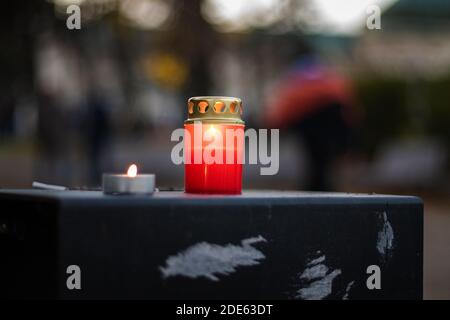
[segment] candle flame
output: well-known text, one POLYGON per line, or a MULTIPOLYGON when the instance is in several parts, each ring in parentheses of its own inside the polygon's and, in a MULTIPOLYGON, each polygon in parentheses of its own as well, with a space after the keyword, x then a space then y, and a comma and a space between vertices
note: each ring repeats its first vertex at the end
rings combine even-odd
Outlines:
POLYGON ((211 125, 208 130, 209 134, 213 137, 214 137, 218 134, 218 130, 212 125, 211 125))
POLYGON ((136 177, 137 175, 137 166, 135 164, 131 164, 133 165, 130 165, 127 172, 127 176, 130 177, 136 177))

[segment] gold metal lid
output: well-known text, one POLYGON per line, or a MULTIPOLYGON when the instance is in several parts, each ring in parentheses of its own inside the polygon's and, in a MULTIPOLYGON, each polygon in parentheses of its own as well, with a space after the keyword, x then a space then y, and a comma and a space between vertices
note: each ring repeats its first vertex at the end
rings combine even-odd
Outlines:
POLYGON ((244 122, 241 118, 242 110, 242 103, 241 99, 233 97, 213 96, 202 96, 198 97, 192 97, 188 99, 188 118, 184 123, 191 123, 198 121, 212 123, 244 124, 244 122))

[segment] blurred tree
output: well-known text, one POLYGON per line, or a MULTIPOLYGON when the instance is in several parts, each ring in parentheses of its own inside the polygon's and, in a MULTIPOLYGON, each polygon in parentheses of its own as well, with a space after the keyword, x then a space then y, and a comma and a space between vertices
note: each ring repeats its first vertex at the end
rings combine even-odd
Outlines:
POLYGON ((168 26, 168 30, 157 34, 157 41, 162 49, 179 57, 187 64, 188 74, 186 85, 183 91, 185 98, 195 95, 205 95, 210 94, 212 85, 209 67, 210 67, 210 59, 218 48, 219 39, 217 34, 209 23, 204 18, 201 11, 202 0, 182 0, 173 2, 173 9, 174 15, 172 23, 168 26))
POLYGON ((2 6, 0 22, 0 59, 1 63, 0 82, 0 89, 2 93, 0 96, 0 132, 6 131, 12 134, 14 129, 13 124, 14 108, 20 93, 27 92, 32 92, 33 82, 33 50, 35 34, 42 29, 42 25, 46 23, 46 19, 39 20, 40 17, 46 17, 51 10, 52 5, 44 1, 34 1, 18 0, 4 3, 2 6))

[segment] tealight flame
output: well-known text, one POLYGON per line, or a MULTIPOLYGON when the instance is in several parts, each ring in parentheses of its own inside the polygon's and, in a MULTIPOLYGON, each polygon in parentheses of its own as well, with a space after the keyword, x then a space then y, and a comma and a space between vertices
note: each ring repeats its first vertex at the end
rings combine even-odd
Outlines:
POLYGON ((130 177, 136 177, 137 175, 137 166, 135 164, 131 164, 133 165, 130 165, 127 172, 127 176, 130 177))

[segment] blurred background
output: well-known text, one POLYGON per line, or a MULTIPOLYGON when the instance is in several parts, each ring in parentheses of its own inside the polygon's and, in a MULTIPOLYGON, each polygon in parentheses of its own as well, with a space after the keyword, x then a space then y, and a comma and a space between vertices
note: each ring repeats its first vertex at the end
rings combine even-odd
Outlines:
POLYGON ((34 180, 73 187, 99 187, 101 172, 124 172, 130 163, 136 163, 141 171, 157 173, 157 184, 162 188, 183 188, 183 167, 172 164, 169 154, 175 143, 170 141, 171 131, 182 126, 187 115, 186 100, 192 95, 227 95, 243 98, 245 126, 255 128, 280 128, 280 170, 276 176, 259 176, 259 166, 245 166, 244 187, 266 189, 331 190, 349 192, 370 192, 420 195, 425 202, 425 298, 450 298, 450 157, 450 2, 446 0, 63 0, 34 1, 17 0, 4 2, 0 22, 0 188, 28 188, 34 180), (66 25, 68 6, 73 4, 81 7, 81 29, 69 30, 66 25), (381 29, 370 30, 366 24, 375 3, 381 10, 381 29))

